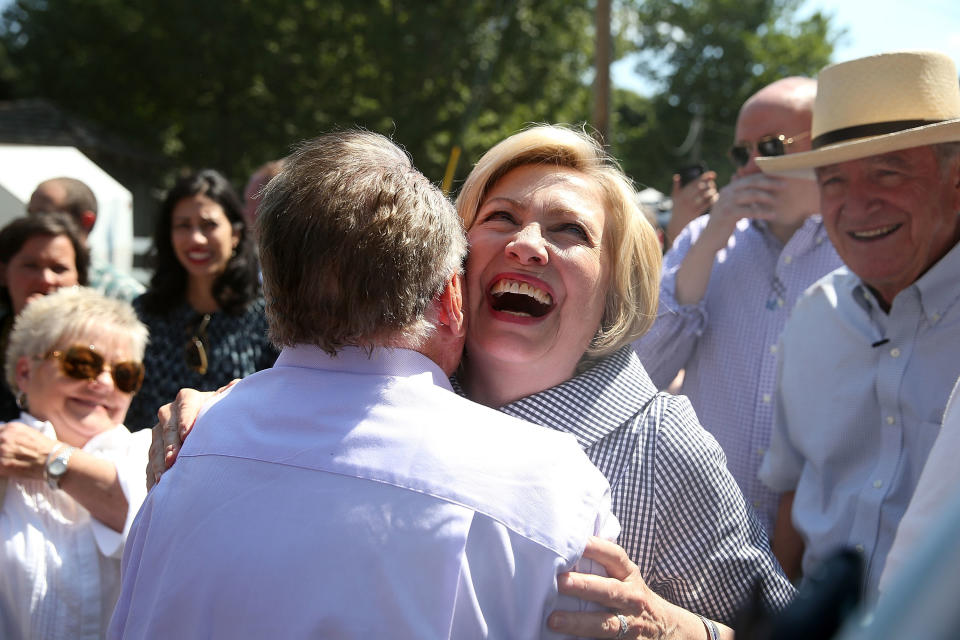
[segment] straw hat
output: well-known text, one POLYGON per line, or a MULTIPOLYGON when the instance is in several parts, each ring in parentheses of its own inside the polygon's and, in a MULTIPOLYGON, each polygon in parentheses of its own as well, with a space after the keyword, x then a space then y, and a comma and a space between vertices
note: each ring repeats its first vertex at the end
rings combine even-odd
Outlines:
POLYGON ((913 147, 960 140, 960 86, 955 65, 947 55, 931 51, 908 51, 874 55, 825 67, 818 76, 818 90, 813 110, 810 151, 756 159, 757 164, 765 173, 812 178, 814 168, 913 147))

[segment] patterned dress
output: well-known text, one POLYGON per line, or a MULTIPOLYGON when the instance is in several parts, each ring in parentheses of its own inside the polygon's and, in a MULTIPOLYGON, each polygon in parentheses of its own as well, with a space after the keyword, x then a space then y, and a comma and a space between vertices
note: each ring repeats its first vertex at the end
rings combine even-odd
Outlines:
POLYGON ((124 424, 132 431, 152 427, 156 422, 156 414, 159 407, 173 400, 180 388, 191 388, 203 391, 214 390, 233 380, 272 366, 278 354, 268 340, 263 298, 259 298, 250 303, 242 314, 235 315, 220 311, 210 315, 202 336, 196 335, 203 322, 203 314, 199 314, 186 302, 162 315, 148 313, 143 309, 142 298, 137 298, 133 304, 140 318, 150 329, 150 339, 144 359, 145 375, 143 387, 133 399, 124 424), (207 358, 207 370, 202 373, 188 365, 187 346, 195 336, 202 341, 207 358))

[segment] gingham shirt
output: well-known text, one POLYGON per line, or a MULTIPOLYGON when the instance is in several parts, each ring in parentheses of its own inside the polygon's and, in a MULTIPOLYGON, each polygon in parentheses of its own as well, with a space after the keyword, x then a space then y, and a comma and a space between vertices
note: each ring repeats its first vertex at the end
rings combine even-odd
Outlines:
POLYGON ((767 606, 779 609, 789 602, 795 593, 770 551, 766 535, 728 471, 719 445, 699 424, 688 399, 657 392, 630 344, 568 381, 500 408, 501 412, 574 435, 591 460, 611 484, 613 509, 623 529, 619 542, 636 564, 649 587, 672 603, 715 620, 731 623, 738 607, 747 600, 755 583, 759 584, 761 599, 767 606))
POLYGON ((819 215, 810 216, 784 246, 758 221, 742 220, 714 261, 706 294, 698 304, 680 305, 675 301, 676 272, 708 223, 708 216, 701 216, 686 227, 665 257, 660 292, 660 311, 651 331, 634 343, 642 363, 659 389, 665 388, 682 368, 686 371, 681 394, 688 396, 704 427, 717 439, 726 455, 728 466, 748 502, 755 508, 768 533, 772 533, 780 495, 760 483, 757 474, 769 443, 773 421, 778 341, 791 309, 806 288, 842 264, 828 238, 819 215))

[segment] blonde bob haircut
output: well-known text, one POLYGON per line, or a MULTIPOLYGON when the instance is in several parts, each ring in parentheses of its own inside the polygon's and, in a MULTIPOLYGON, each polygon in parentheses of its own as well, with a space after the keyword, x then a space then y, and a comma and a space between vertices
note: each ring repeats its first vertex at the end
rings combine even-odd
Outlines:
POLYGON ((581 172, 595 180, 601 191, 605 209, 604 249, 608 252, 611 279, 600 326, 581 362, 581 366, 613 352, 643 335, 651 326, 656 316, 662 253, 657 234, 638 205, 636 193, 631 181, 595 140, 583 131, 560 125, 536 125, 510 136, 485 153, 468 176, 456 201, 457 210, 468 232, 487 193, 497 181, 511 170, 520 166, 537 164, 568 168, 581 172))
POLYGON ((106 333, 126 337, 129 341, 131 359, 142 362, 148 338, 148 329, 138 318, 131 305, 127 302, 107 297, 90 288, 75 286, 61 288, 26 305, 16 319, 10 334, 5 359, 5 376, 10 389, 17 390, 16 365, 20 357, 42 356, 52 350, 76 342, 88 343, 89 335, 106 333))

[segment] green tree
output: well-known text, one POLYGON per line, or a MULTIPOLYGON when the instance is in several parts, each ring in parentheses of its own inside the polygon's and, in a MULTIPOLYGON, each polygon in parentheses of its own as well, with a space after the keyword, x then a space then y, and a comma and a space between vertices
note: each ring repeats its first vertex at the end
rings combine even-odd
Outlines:
POLYGON ((71 112, 101 123, 149 148, 158 150, 178 165, 218 167, 239 181, 258 163, 285 154, 291 143, 332 128, 358 125, 391 135, 409 149, 418 167, 439 181, 453 144, 465 148, 458 174, 462 177, 484 149, 529 121, 582 121, 589 105, 589 89, 582 81, 590 66, 592 16, 587 0, 495 0, 422 2, 418 0, 203 0, 17 0, 3 15, 0 40, 16 73, 16 95, 47 97, 71 112))
POLYGON ((813 76, 829 62, 838 33, 832 31, 828 17, 818 12, 800 20, 797 15, 801 0, 639 0, 624 3, 621 20, 632 37, 634 50, 640 52, 636 71, 662 89, 648 101, 619 100, 614 107, 619 121, 633 122, 632 129, 614 136, 613 149, 631 175, 662 190, 669 189, 672 173, 679 166, 701 159, 720 174, 721 185, 725 183, 733 169, 724 154, 732 142, 738 109, 750 95, 776 79, 792 75, 813 76), (699 158, 696 145, 687 144, 693 121, 700 121, 699 158))

